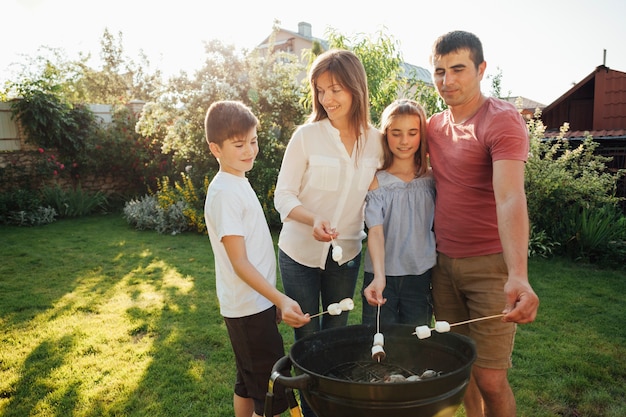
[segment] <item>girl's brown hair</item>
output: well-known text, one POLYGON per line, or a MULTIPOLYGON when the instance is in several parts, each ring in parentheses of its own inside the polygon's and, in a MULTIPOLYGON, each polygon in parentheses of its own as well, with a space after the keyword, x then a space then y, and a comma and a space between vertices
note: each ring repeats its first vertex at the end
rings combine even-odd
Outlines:
POLYGON ((389 147, 387 136, 387 130, 393 121, 394 117, 406 115, 419 117, 420 131, 420 145, 418 150, 414 155, 414 160, 416 171, 416 177, 422 176, 427 172, 428 168, 427 151, 428 153, 427 145, 426 114, 424 109, 420 104, 413 100, 407 99, 398 99, 386 107, 381 116, 381 132, 383 136, 383 164, 380 170, 385 170, 391 166, 394 156, 389 147))

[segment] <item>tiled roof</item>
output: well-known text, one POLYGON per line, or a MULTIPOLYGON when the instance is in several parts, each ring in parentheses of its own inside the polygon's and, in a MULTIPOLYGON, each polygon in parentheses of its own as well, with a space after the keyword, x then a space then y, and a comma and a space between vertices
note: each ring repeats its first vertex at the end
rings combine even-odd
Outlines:
MULTIPOLYGON (((589 133, 594 139, 611 140, 622 140, 626 139, 626 129, 616 129, 612 130, 605 130, 583 131, 568 131, 564 136, 565 138, 570 139, 584 139, 589 133)), ((552 131, 544 133, 546 138, 551 138, 555 137, 559 135, 559 131, 552 131)))
POLYGON ((505 97, 501 99, 508 102, 517 105, 518 99, 521 99, 521 108, 526 109, 531 109, 533 110, 537 108, 542 109, 546 107, 546 105, 532 100, 521 96, 513 96, 509 97, 505 97))

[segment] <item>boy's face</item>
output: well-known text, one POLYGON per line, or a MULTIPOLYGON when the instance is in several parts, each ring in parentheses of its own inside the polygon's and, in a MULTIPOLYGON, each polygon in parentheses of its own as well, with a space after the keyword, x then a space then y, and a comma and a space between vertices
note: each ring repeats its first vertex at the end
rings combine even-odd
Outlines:
POLYGON ((245 177, 245 173, 252 169, 254 162, 259 150, 257 139, 257 132, 255 126, 242 138, 235 138, 224 141, 221 147, 214 143, 210 143, 209 147, 211 151, 218 160, 220 165, 220 171, 232 174, 236 176, 245 177))

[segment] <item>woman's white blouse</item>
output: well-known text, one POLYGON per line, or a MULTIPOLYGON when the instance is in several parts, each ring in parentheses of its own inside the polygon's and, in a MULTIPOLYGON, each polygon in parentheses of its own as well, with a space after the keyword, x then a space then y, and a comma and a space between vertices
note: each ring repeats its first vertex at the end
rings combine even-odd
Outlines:
POLYGON ((355 145, 352 155, 349 155, 340 139, 339 131, 333 127, 328 119, 303 125, 297 128, 286 148, 275 190, 274 202, 283 222, 278 244, 281 250, 297 262, 305 266, 324 268, 329 249, 330 242, 319 242, 313 238, 313 227, 287 218, 290 212, 299 205, 328 220, 339 234, 335 242, 343 248, 342 264, 352 259, 362 250, 362 241, 365 237, 364 226, 364 202, 367 191, 382 160, 382 138, 380 132, 373 127, 369 128, 358 152, 355 145))

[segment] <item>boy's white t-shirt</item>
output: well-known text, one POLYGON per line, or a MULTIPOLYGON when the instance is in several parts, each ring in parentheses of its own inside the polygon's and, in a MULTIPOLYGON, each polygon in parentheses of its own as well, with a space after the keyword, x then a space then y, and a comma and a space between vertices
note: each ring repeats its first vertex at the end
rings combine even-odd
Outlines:
POLYGON ((216 290, 222 316, 230 318, 244 317, 264 311, 274 305, 243 281, 234 271, 221 240, 225 236, 235 235, 244 237, 248 259, 272 286, 276 286, 276 258, 271 234, 261 205, 247 178, 237 176, 220 171, 213 179, 208 187, 204 210, 208 233, 214 254, 216 275, 216 290))

